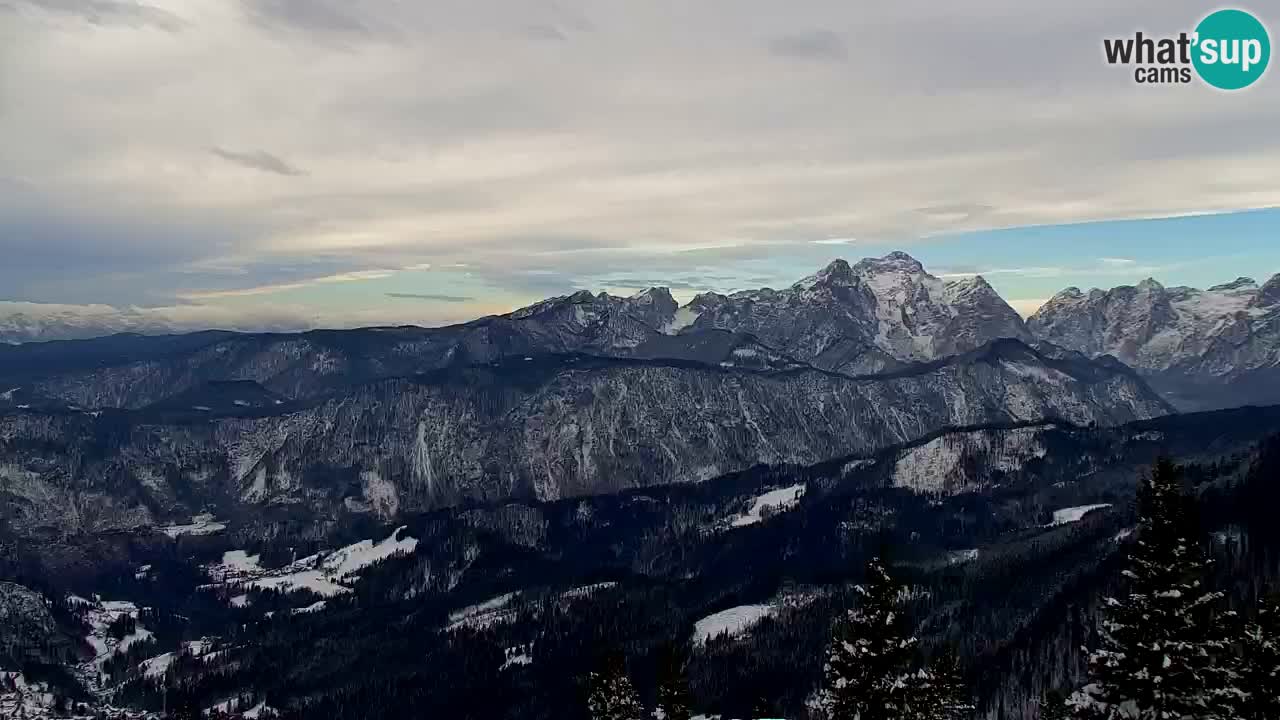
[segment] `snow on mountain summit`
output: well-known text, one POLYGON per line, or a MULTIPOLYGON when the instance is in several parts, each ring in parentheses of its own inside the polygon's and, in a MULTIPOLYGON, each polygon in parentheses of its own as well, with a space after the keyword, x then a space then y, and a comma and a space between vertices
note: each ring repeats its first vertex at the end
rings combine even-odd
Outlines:
POLYGON ((905 252, 896 251, 879 258, 865 258, 854 264, 838 258, 817 272, 782 290, 762 289, 723 295, 712 293, 700 295, 685 307, 698 314, 683 332, 714 328, 752 333, 768 344, 796 358, 830 370, 855 373, 876 372, 913 362, 920 362, 971 350, 993 339, 1008 337, 1030 339, 1020 316, 980 276, 947 282, 928 273, 920 262, 905 252))
POLYGON ((563 348, 600 351, 649 353, 655 346, 671 345, 655 341, 655 336, 689 336, 710 331, 724 331, 751 336, 779 354, 829 370, 850 373, 870 373, 966 352, 997 338, 1030 339, 1022 319, 981 276, 945 281, 928 273, 918 259, 898 250, 879 258, 865 258, 854 263, 837 258, 815 273, 779 290, 767 288, 742 290, 727 294, 706 291, 680 307, 665 287, 651 287, 624 298, 584 291, 540 302, 507 315, 510 320, 539 326, 538 334, 561 338, 563 348))
MULTIPOLYGON (((1231 399, 1220 394, 1221 387, 1239 381, 1261 386, 1263 375, 1275 372, 1280 365, 1280 274, 1260 287, 1252 278, 1244 277, 1203 290, 1184 286, 1166 287, 1150 277, 1134 286, 1120 286, 1107 290, 1093 288, 1086 293, 1072 286, 1058 293, 1028 320, 1027 326, 1037 338, 1096 357, 1108 353, 1152 378, 1165 380, 1171 393, 1221 396, 1210 400, 1216 406, 1229 406, 1231 399)), ((1242 389, 1242 396, 1259 403, 1265 399, 1242 389)), ((1184 407, 1209 407, 1189 398, 1184 407)))
MULTIPOLYGON (((1180 365, 1204 362, 1222 339, 1237 347, 1230 339, 1234 336, 1247 337, 1250 326, 1279 310, 1251 278, 1241 277, 1232 282, 1213 286, 1207 290, 1182 286, 1166 287, 1150 277, 1134 286, 1119 286, 1106 291, 1095 288, 1085 293, 1074 287, 1059 292, 1028 320, 1028 325, 1038 337, 1092 355, 1110 354, 1135 367, 1147 370, 1166 370, 1180 365)), ((1268 283, 1280 285, 1279 276, 1268 283)))

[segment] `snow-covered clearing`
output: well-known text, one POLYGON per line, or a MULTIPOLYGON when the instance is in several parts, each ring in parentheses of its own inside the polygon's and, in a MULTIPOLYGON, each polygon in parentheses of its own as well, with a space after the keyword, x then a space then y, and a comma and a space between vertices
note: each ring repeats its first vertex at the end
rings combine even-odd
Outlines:
POLYGON ((163 677, 180 654, 188 654, 193 658, 209 660, 221 653, 207 653, 212 644, 208 639, 195 640, 182 643, 182 650, 175 652, 167 652, 146 660, 139 664, 138 668, 147 679, 154 679, 163 677))
POLYGON ((787 487, 768 491, 754 498, 751 506, 747 512, 733 517, 730 522, 730 527, 743 527, 761 522, 767 509, 775 512, 787 510, 796 506, 806 490, 806 485, 802 483, 787 487))
POLYGON ((702 618, 696 622, 692 638, 693 644, 704 644, 710 639, 725 634, 732 636, 740 635, 764 618, 777 612, 778 606, 771 604, 751 604, 733 607, 702 618))
POLYGON ((506 622, 514 618, 514 611, 509 609, 513 600, 520 595, 517 591, 497 596, 483 602, 456 610, 450 614, 446 630, 450 631, 463 627, 469 627, 473 629, 481 629, 489 627, 497 623, 506 622))
POLYGON ((218 533, 226 529, 227 525, 216 520, 212 514, 202 514, 194 516, 189 524, 171 525, 160 527, 160 531, 174 538, 184 535, 208 535, 218 533))
MULTIPOLYGON (((376 563, 399 554, 410 554, 417 548, 418 540, 408 535, 402 525, 381 541, 363 540, 328 553, 318 553, 298 560, 282 568, 262 569, 259 555, 250 555, 241 549, 225 552, 221 562, 206 566, 206 570, 215 583, 237 588, 253 588, 286 592, 304 590, 328 599, 349 592, 363 570, 376 563)), ((247 596, 237 595, 231 601, 240 608, 249 602, 247 596)))
POLYGON ((123 601, 107 601, 91 602, 87 605, 83 604, 84 599, 78 598, 68 598, 79 607, 81 616, 90 625, 91 631, 83 640, 94 649, 95 655, 92 664, 99 669, 116 653, 124 653, 135 643, 151 639, 154 634, 136 622, 139 616, 139 609, 134 603, 123 601), (131 618, 136 621, 133 631, 120 639, 113 637, 109 629, 112 624, 125 617, 131 618))
POLYGON ((1066 524, 1080 521, 1084 516, 1093 511, 1104 508, 1111 507, 1111 503, 1098 504, 1068 507, 1054 511, 1051 526, 1066 524))

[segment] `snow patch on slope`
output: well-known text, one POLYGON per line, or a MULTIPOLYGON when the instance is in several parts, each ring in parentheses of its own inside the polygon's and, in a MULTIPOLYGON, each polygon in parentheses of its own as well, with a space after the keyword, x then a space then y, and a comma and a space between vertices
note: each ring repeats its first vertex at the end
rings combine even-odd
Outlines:
POLYGON ((498 623, 508 621, 514 618, 514 612, 508 609, 512 602, 519 596, 518 591, 499 595, 477 604, 458 609, 450 614, 446 629, 451 631, 463 627, 469 627, 473 629, 483 629, 498 623))
POLYGON ((659 330, 663 333, 670 335, 676 334, 681 330, 693 324, 701 314, 699 310, 686 306, 678 309, 668 323, 659 330))
POLYGON ((778 612, 778 606, 771 604, 749 604, 729 608, 705 617, 696 622, 692 638, 693 644, 704 644, 710 639, 724 635, 731 637, 743 634, 762 619, 778 612))
POLYGON ((1053 519, 1050 525, 1053 526, 1077 522, 1084 518, 1087 514, 1095 510, 1111 507, 1110 503, 1067 507, 1053 512, 1053 519))
POLYGON ((416 550, 418 540, 405 533, 406 527, 402 526, 381 541, 365 540, 344 547, 330 553, 318 553, 296 561, 284 567, 270 570, 263 569, 259 563, 260 556, 237 550, 224 553, 222 561, 205 567, 213 582, 236 588, 253 588, 286 592, 304 590, 326 598, 348 593, 365 568, 395 555, 410 554, 416 550))
POLYGON ((805 493, 806 485, 803 483, 769 491, 755 497, 747 512, 733 517, 729 523, 731 527, 742 527, 762 522, 766 511, 778 512, 787 510, 796 506, 805 493))
POLYGON ((216 520, 212 514, 205 513, 193 517, 190 523, 184 524, 177 524, 160 527, 159 530, 172 538, 176 538, 183 535, 207 535, 219 533, 228 528, 225 524, 216 520))

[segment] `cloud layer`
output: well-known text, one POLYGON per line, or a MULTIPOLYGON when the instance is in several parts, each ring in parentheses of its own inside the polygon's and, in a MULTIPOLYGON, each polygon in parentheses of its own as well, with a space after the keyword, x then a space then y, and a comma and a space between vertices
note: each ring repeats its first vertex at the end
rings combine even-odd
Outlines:
MULTIPOLYGON (((330 312, 304 295, 388 278, 410 266, 467 266, 472 285, 461 291, 424 272, 413 287, 376 288, 343 311, 392 320, 411 299, 448 304, 450 318, 492 292, 510 304, 586 284, 638 278, 693 286, 728 262, 761 264, 804 248, 857 256, 860 243, 904 245, 964 230, 1280 206, 1280 87, 1273 76, 1245 93, 1226 95, 1199 86, 1137 87, 1128 73, 1101 61, 1102 37, 1187 30, 1203 13, 1203 4, 1184 0, 1130 7, 1095 0, 1050 6, 995 0, 948 5, 918 0, 873 6, 825 0, 780 4, 772 0, 472 2, 451 0, 0 0, 0 253, 0 293, 14 301, 163 308, 197 304, 229 314, 270 312, 232 299, 291 293, 302 314, 330 312)), ((749 273, 710 286, 745 282, 749 273)))

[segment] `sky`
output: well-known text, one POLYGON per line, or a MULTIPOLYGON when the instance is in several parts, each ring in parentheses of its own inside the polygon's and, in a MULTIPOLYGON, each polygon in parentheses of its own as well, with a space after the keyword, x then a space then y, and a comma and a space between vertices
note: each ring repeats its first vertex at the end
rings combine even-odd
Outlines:
MULTIPOLYGON (((700 291, 786 286, 829 262, 906 250, 943 278, 980 273, 1023 313, 1068 285, 1109 287, 1153 276, 1166 284, 1211 285, 1245 275, 1263 279, 1279 271, 1280 137, 1280 69, 1243 92, 1221 92, 1202 85, 1139 86, 1128 70, 1103 62, 1103 38, 1188 31, 1215 5, 1184 0, 1052 3, 994 0, 855 3, 844 0, 202 0, 0 0, 0 313, 149 316, 177 327, 286 328, 462 321, 584 288, 624 293, 664 284, 683 300, 700 291)), ((1271 28, 1280 27, 1280 10, 1263 3, 1250 9, 1271 28)))

